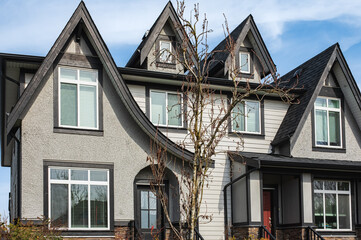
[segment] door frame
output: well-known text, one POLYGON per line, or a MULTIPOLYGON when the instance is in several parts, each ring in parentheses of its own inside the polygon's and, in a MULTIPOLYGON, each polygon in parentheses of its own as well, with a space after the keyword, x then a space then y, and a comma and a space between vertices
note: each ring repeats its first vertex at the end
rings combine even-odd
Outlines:
POLYGON ((278 199, 278 186, 276 185, 264 185, 262 189, 262 225, 264 225, 264 218, 263 199, 263 193, 264 191, 268 191, 271 192, 271 222, 272 226, 271 228, 271 232, 275 237, 277 227, 279 224, 279 215, 278 208, 279 204, 278 199))

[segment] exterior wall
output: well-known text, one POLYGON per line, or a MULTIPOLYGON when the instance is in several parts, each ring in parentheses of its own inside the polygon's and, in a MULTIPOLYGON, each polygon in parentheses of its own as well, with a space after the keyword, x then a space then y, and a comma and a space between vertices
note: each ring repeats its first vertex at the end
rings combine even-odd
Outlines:
MULTIPOLYGON (((10 193, 10 207, 9 205, 10 213, 10 221, 11 221, 15 220, 13 219, 19 217, 18 207, 19 201, 19 195, 18 193, 19 183, 18 179, 19 175, 18 170, 20 158, 19 153, 20 147, 18 142, 14 141, 14 145, 12 154, 11 165, 11 172, 10 193)), ((18 130, 15 135, 19 140, 20 137, 20 131, 18 130)))
POLYGON ((302 176, 302 191, 303 203, 302 201, 303 207, 303 219, 304 223, 313 223, 313 208, 312 204, 313 200, 312 183, 312 179, 311 174, 307 173, 303 173, 302 176))
MULTIPOLYGON (((44 214, 43 160, 66 161, 73 161, 87 163, 100 163, 114 164, 114 221, 126 221, 134 219, 134 207, 133 184, 134 178, 140 170, 147 166, 146 159, 147 155, 150 150, 149 138, 134 121, 121 101, 108 77, 104 73, 103 80, 103 114, 104 136, 96 136, 58 133, 54 133, 53 106, 53 75, 49 77, 32 106, 28 111, 22 122, 22 190, 22 218, 32 219, 44 214)), ((177 172, 176 167, 172 165, 173 170, 177 172)))
POLYGON ((134 98, 143 112, 146 113, 146 90, 145 86, 138 85, 134 85, 128 84, 130 85, 127 85, 134 98))
MULTIPOLYGON (((247 194, 245 194, 247 191, 247 178, 245 177, 232 185, 231 189, 232 193, 233 217, 233 223, 241 223, 246 222, 248 221, 247 216, 248 211, 247 206, 247 194)), ((233 162, 232 165, 232 179, 235 179, 246 172, 246 167, 242 164, 237 162, 233 162)))
POLYGON ((361 153, 361 133, 357 124, 352 114, 352 110, 349 108, 347 103, 345 102, 344 107, 345 105, 345 125, 346 147, 346 153, 328 152, 312 151, 312 134, 311 113, 309 114, 299 135, 295 143, 291 152, 293 157, 299 157, 314 158, 325 159, 344 160, 361 161, 360 157, 361 153))

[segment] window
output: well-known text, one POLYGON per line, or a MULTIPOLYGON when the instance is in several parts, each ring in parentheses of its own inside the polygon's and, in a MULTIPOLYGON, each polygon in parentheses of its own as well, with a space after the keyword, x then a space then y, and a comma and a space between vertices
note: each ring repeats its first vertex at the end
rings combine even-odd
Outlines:
POLYGON ((240 72, 242 73, 246 73, 250 74, 251 73, 250 58, 250 53, 248 52, 240 52, 239 55, 240 72))
POLYGON ((233 118, 232 125, 232 130, 237 132, 256 133, 260 133, 260 102, 258 101, 252 101, 246 100, 248 101, 243 101, 237 104, 235 108, 233 109, 232 118, 233 118))
POLYGON ((351 201, 350 182, 343 181, 314 180, 314 206, 315 224, 319 230, 351 230, 351 201))
POLYGON ((170 92, 158 91, 150 90, 150 114, 152 123, 160 126, 164 126, 183 127, 182 101, 182 95, 178 93, 174 92, 170 92))
POLYGON ((141 229, 146 229, 157 228, 157 199, 155 195, 152 191, 148 190, 141 190, 140 195, 141 193, 141 207, 140 205, 141 211, 141 216, 140 214, 141 220, 141 229))
POLYGON ((88 169, 76 168, 72 169, 56 167, 49 167, 49 215, 54 225, 58 227, 72 229, 86 229, 109 230, 109 212, 109 170, 105 169, 88 169))
POLYGON ((98 111, 98 70, 90 70, 60 67, 59 70, 59 126, 64 127, 90 129, 98 129, 99 122, 98 111))
POLYGON ((160 41, 160 59, 159 57, 160 62, 167 63, 172 63, 172 57, 171 53, 172 49, 171 45, 172 45, 170 41, 160 41))
POLYGON ((324 98, 318 97, 315 102, 315 114, 314 112, 315 118, 315 140, 316 146, 327 147, 341 147, 341 103, 340 99, 324 98))

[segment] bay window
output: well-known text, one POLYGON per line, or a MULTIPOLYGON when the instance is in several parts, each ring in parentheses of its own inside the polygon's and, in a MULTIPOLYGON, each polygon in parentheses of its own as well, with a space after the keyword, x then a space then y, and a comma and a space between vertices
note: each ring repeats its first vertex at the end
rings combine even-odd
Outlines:
POLYGON ((259 133, 261 132, 260 121, 260 103, 259 101, 255 101, 247 100, 248 101, 243 101, 237 104, 233 110, 232 115, 232 131, 236 132, 255 133, 259 133))
POLYGON ((72 128, 95 129, 99 129, 98 87, 98 70, 91 70, 71 68, 59 67, 59 126, 72 128))
POLYGON ((346 181, 315 180, 313 184, 314 184, 314 207, 315 223, 318 230, 327 230, 331 231, 340 230, 351 230, 351 190, 350 182, 346 181))
POLYGON ((178 93, 174 92, 170 92, 150 90, 150 117, 153 124, 160 126, 164 126, 183 127, 182 101, 182 95, 178 93))
POLYGON ((316 99, 314 107, 315 111, 314 116, 315 114, 315 140, 316 146, 329 147, 341 147, 341 103, 340 99, 326 98, 320 97, 316 99))
POLYGON ((49 183, 49 216, 55 226, 74 230, 79 229, 83 230, 86 229, 109 230, 110 226, 109 220, 110 216, 109 205, 109 169, 94 169, 72 168, 51 167, 48 169, 49 183))

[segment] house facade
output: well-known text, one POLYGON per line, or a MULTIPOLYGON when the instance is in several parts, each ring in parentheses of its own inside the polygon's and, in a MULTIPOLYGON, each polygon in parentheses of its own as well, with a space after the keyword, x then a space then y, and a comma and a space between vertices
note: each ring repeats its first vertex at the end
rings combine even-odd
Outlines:
MULTIPOLYGON (((184 69, 169 52, 176 52, 179 45, 186 38, 179 29, 180 22, 172 4, 168 3, 144 37, 125 67, 117 66, 83 2, 82 1, 45 57, 0 53, 1 99, 1 162, 3 167, 11 167, 11 189, 9 202, 10 218, 36 221, 39 216, 50 218, 67 238, 117 239, 152 239, 152 230, 156 229, 162 239, 172 239, 171 231, 165 220, 160 204, 151 190, 150 182, 153 178, 147 157, 152 153, 152 141, 157 140, 174 160, 168 167, 164 181, 167 194, 171 196, 168 208, 172 222, 182 221, 179 194, 183 162, 192 162, 192 148, 183 149, 179 143, 187 139, 188 127, 186 112, 187 105, 181 89, 186 77, 184 69)), ((261 98, 251 97, 243 101, 229 120, 227 133, 218 146, 204 196, 203 212, 211 216, 209 224, 199 220, 199 231, 204 239, 227 239, 230 235, 240 240, 250 235, 265 235, 270 239, 307 239, 311 236, 320 236, 324 239, 361 239, 361 163, 359 159, 361 152, 361 94, 339 46, 335 44, 281 77, 281 86, 296 96, 298 103, 290 104, 277 95, 269 94, 261 98), (240 135, 244 141, 240 149, 240 135)), ((236 60, 242 74, 239 81, 249 82, 251 86, 257 86, 261 80, 275 72, 275 66, 251 14, 230 33, 235 42, 236 60)), ((215 96, 220 98, 232 90, 229 67, 232 63, 231 55, 221 52, 226 47, 226 38, 215 49, 214 60, 209 69, 209 85, 216 90, 215 96)))

